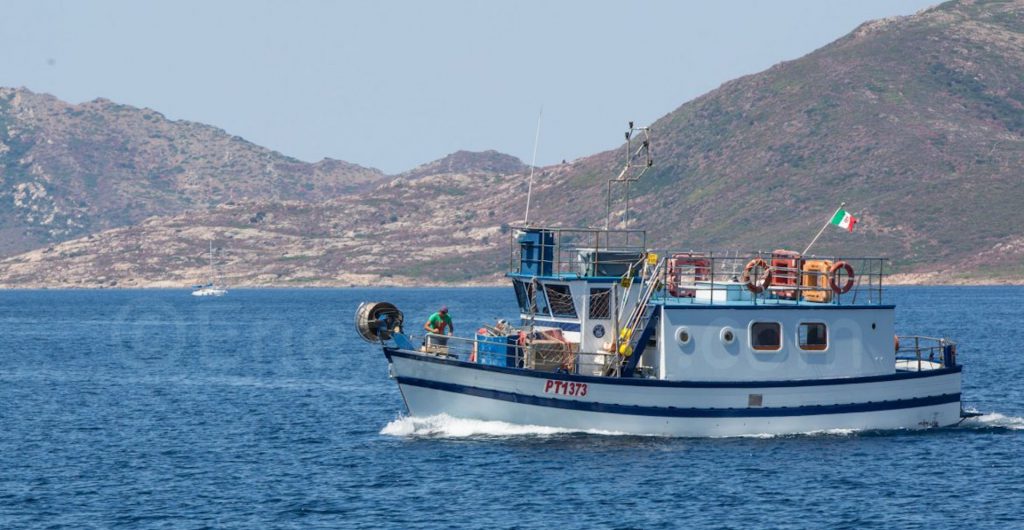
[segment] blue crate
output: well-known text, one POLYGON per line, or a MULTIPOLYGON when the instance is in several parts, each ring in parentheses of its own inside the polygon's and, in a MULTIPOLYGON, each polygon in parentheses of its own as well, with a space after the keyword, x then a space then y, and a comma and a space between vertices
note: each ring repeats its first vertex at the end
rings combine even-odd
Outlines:
POLYGON ((493 336, 477 334, 475 336, 477 342, 477 363, 492 366, 515 367, 515 350, 514 346, 517 340, 517 336, 493 336))

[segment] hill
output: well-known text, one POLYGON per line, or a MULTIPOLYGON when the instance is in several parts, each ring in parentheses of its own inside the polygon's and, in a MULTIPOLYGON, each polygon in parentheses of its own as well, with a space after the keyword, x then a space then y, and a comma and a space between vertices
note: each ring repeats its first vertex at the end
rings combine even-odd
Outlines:
POLYGON ((484 169, 480 162, 508 156, 494 153, 464 153, 473 163, 443 167, 461 167, 460 172, 428 174, 426 169, 401 176, 362 196, 348 196, 321 203, 290 201, 235 202, 173 216, 154 217, 132 226, 113 229, 0 260, 0 287, 180 287, 203 281, 208 277, 208 241, 215 245, 225 280, 232 286, 429 285, 455 281, 461 283, 496 282, 500 277, 510 233, 497 215, 510 195, 525 190, 525 181, 484 169))
POLYGON ((102 99, 74 105, 24 89, 0 88, 0 257, 118 226, 125 226, 155 215, 169 215, 237 200, 324 200, 366 189, 386 178, 380 171, 328 158, 312 165, 253 144, 214 127, 191 122, 169 120, 156 111, 121 105, 102 99))
MULTIPOLYGON (((1020 281, 1024 276, 1024 181, 1019 172, 1024 159, 1024 1, 952 1, 911 16, 868 22, 844 37, 808 55, 734 81, 683 105, 651 124, 655 165, 631 190, 631 227, 646 228, 655 245, 667 247, 763 250, 779 248, 802 250, 842 200, 862 220, 853 234, 828 230, 812 253, 886 255, 904 280, 953 282, 1020 281)), ((154 217, 138 225, 93 235, 0 261, 0 281, 8 285, 144 285, 192 281, 200 272, 207 239, 214 239, 233 256, 236 282, 256 285, 418 283, 485 281, 497 279, 507 259, 508 223, 523 218, 527 165, 499 153, 458 153, 387 180, 371 174, 374 189, 325 201, 283 202, 274 197, 194 209, 187 214, 154 217)), ((533 222, 566 226, 604 226, 606 181, 621 169, 624 151, 619 148, 537 171, 531 214, 533 222)), ((621 218, 621 199, 614 216, 621 218)))
MULTIPOLYGON (((651 230, 664 244, 759 249, 782 247, 802 250, 842 200, 862 221, 854 235, 828 233, 815 251, 892 256, 898 271, 950 270, 950 274, 1023 276, 1024 179, 1020 173, 1024 156, 1024 12, 1022 1, 949 2, 916 15, 866 23, 845 37, 806 56, 727 83, 720 88, 682 106, 652 124, 655 167, 634 188, 637 225, 651 230)), ((620 152, 607 152, 579 161, 561 180, 555 195, 539 202, 554 220, 582 219, 596 224, 605 212, 586 207, 599 201, 604 179, 622 162, 620 152), (556 195, 588 193, 567 206, 556 199, 556 195)))

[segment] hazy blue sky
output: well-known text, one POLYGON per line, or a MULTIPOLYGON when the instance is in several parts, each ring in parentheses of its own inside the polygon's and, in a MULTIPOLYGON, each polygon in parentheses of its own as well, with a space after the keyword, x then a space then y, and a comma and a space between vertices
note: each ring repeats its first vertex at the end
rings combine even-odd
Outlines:
POLYGON ((582 157, 617 145, 628 119, 646 124, 726 81, 803 55, 847 33, 865 20, 912 13, 937 2, 920 0, 660 1, 288 1, 6 1, 0 3, 0 86, 22 86, 76 103, 99 97, 156 110, 173 119, 187 119, 214 125, 254 142, 310 162, 327 156, 397 173, 457 150, 497 149, 530 161, 538 112, 544 106, 538 164, 582 157))

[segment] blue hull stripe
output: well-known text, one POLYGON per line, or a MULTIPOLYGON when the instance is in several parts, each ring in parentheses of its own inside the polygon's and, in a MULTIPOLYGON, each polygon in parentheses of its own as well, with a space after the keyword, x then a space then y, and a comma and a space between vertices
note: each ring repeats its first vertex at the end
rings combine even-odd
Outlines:
POLYGON ((961 393, 957 393, 898 400, 830 405, 819 405, 792 407, 740 408, 682 408, 613 404, 543 397, 415 378, 397 377, 398 384, 425 388, 520 404, 587 412, 621 414, 638 416, 688 418, 735 418, 758 417, 779 417, 823 415, 896 410, 946 404, 960 402, 961 393))
POLYGON ((863 310, 894 309, 896 305, 884 305, 880 304, 868 305, 845 305, 804 303, 799 304, 793 303, 780 303, 766 302, 754 304, 719 302, 714 304, 704 303, 674 303, 666 300, 663 304, 666 310, 764 310, 771 309, 794 310, 863 310))
POLYGON ((485 365, 426 355, 418 352, 411 352, 385 346, 384 351, 390 362, 391 357, 397 357, 432 363, 453 365, 468 369, 545 379, 613 385, 624 385, 650 387, 709 388, 764 388, 826 386, 852 384, 857 384, 937 377, 961 372, 962 365, 919 372, 897 372, 890 374, 871 376, 823 379, 767 381, 674 381, 636 378, 621 378, 542 372, 513 368, 485 365))

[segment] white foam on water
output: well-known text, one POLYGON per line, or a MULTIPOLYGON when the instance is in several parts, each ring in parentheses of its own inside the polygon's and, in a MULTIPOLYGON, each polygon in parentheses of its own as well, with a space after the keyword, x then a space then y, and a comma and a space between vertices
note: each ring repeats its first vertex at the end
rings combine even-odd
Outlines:
MULTIPOLYGON (((428 437, 451 438, 486 437, 539 437, 569 434, 585 434, 615 436, 627 436, 627 433, 594 429, 572 429, 533 425, 514 424, 500 421, 490 421, 456 418, 443 414, 433 416, 423 417, 400 416, 383 427, 379 434, 398 437, 428 437)), ((743 438, 766 439, 781 437, 808 436, 849 436, 861 432, 856 429, 828 429, 796 433, 777 434, 773 433, 758 433, 722 436, 714 438, 743 438)))
POLYGON ((605 435, 623 435, 624 433, 596 430, 567 429, 533 425, 522 425, 496 421, 490 421, 456 418, 443 414, 426 417, 417 417, 401 416, 390 422, 379 433, 383 435, 402 437, 416 437, 423 436, 449 438, 459 438, 483 436, 504 437, 531 436, 550 436, 564 434, 579 433, 605 435))
POLYGON ((742 438, 765 439, 769 439, 778 437, 783 435, 772 433, 753 433, 749 434, 729 435, 716 436, 712 436, 712 438, 719 438, 723 439, 734 438, 742 438))
POLYGON ((860 431, 859 429, 839 428, 834 429, 830 429, 822 431, 818 431, 814 434, 824 434, 834 436, 847 436, 859 433, 860 431))
POLYGON ((716 438, 743 438, 766 439, 781 437, 819 436, 847 436, 856 434, 861 431, 857 429, 838 428, 834 429, 815 430, 803 432, 789 433, 758 433, 734 435, 722 436, 716 438))
MULTIPOLYGON (((1012 416, 1008 416, 995 412, 981 414, 983 415, 965 419, 959 426, 963 428, 975 428, 979 429, 1002 428, 1012 430, 1024 430, 1024 418, 1012 416)), ((980 412, 973 410, 968 410, 968 412, 980 412)))

